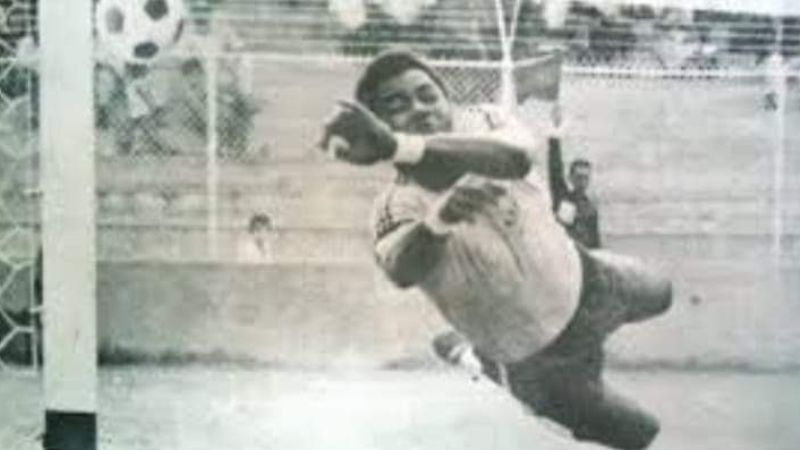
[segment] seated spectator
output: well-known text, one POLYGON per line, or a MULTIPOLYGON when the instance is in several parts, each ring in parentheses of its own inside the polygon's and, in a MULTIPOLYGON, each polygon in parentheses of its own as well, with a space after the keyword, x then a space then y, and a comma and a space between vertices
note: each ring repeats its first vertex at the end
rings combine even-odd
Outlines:
POLYGON ((273 230, 272 222, 269 216, 262 213, 252 215, 248 225, 248 233, 239 244, 237 255, 240 262, 253 263, 271 263, 274 261, 270 234, 273 230))

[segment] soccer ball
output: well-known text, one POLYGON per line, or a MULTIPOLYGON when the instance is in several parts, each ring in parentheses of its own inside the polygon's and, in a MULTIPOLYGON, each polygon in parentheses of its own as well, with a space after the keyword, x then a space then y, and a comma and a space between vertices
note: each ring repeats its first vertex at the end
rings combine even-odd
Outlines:
POLYGON ((184 30, 186 10, 182 0, 99 0, 95 12, 95 25, 99 44, 102 50, 110 56, 126 63, 142 65, 149 65, 158 59, 179 41, 184 30))

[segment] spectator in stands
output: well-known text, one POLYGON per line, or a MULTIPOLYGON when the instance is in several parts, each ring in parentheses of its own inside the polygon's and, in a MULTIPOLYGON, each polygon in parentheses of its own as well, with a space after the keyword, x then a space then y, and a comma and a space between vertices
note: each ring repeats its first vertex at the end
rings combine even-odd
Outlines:
POLYGON ((559 221, 564 225, 572 238, 586 247, 592 249, 601 248, 601 242, 599 228, 599 216, 597 204, 588 194, 588 188, 590 183, 592 168, 591 163, 585 159, 576 159, 571 163, 569 171, 569 182, 571 186, 558 204, 556 213, 559 221))
POLYGON ((246 237, 240 242, 238 250, 238 260, 242 262, 253 263, 270 263, 274 261, 270 235, 273 230, 272 220, 268 215, 261 213, 257 213, 250 218, 247 229, 248 233, 246 237))

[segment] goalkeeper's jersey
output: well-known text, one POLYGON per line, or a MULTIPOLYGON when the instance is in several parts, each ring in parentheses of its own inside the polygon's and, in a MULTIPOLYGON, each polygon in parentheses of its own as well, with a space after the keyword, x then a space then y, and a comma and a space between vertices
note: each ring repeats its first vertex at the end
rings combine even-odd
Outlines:
MULTIPOLYGON (((540 350, 554 339, 568 323, 577 308, 581 285, 581 268, 577 250, 563 228, 553 217, 548 188, 537 172, 543 165, 535 165, 526 180, 484 180, 502 187, 505 191, 496 204, 487 205, 472 222, 462 222, 453 226, 440 259, 433 268, 418 284, 449 322, 486 355, 501 362, 518 361, 540 350)), ((398 236, 423 220, 444 193, 431 192, 402 175, 376 202, 374 222, 376 257, 385 271, 392 272, 399 241, 398 236)), ((460 112, 454 122, 455 131, 497 133, 520 133, 519 125, 489 109, 479 108, 460 112)))

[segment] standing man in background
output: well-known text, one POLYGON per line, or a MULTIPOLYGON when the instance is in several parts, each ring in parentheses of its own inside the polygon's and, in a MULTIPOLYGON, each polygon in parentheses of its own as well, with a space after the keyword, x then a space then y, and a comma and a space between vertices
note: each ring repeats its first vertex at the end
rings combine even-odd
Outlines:
POLYGON ((576 159, 570 164, 569 177, 571 188, 558 205, 557 216, 559 220, 566 228, 570 236, 575 240, 590 249, 596 249, 601 247, 601 242, 599 228, 599 215, 596 203, 588 194, 588 189, 591 177, 592 167, 590 162, 585 159, 576 159))
MULTIPOLYGON (((572 161, 569 171, 569 185, 564 176, 563 161, 560 138, 551 136, 548 140, 548 181, 552 202, 553 211, 559 221, 566 229, 571 238, 588 249, 597 249, 602 246, 599 229, 599 215, 596 201, 589 196, 588 190, 591 179, 592 167, 588 160, 580 158, 572 161)), ((553 118, 556 126, 561 126, 560 109, 553 118)))
POLYGON ((245 263, 259 263, 266 264, 274 262, 272 243, 272 234, 274 230, 272 220, 267 214, 261 213, 257 213, 252 215, 248 223, 247 234, 240 242, 237 251, 237 256, 239 261, 245 263))

